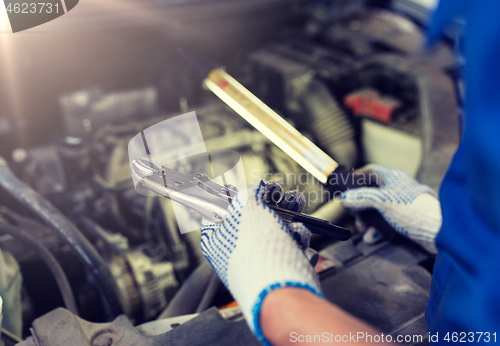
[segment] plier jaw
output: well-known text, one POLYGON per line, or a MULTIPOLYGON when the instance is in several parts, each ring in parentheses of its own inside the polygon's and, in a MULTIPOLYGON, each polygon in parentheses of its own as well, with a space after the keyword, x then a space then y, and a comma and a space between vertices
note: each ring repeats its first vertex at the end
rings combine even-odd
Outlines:
POLYGON ((139 158, 133 161, 131 169, 132 175, 138 191, 143 193, 149 190, 179 203, 194 210, 211 222, 221 222, 224 218, 228 207, 236 193, 236 190, 230 187, 226 187, 213 181, 202 173, 188 174, 179 172, 157 164, 147 159, 139 158))

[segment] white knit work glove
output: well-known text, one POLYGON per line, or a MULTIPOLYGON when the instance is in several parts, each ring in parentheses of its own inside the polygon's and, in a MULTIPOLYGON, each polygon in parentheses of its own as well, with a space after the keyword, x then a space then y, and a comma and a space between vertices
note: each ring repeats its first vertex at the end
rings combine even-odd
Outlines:
POLYGON ((308 246, 310 233, 300 222, 287 225, 262 201, 269 199, 269 189, 265 189, 265 185, 261 180, 260 184, 255 184, 246 189, 239 192, 229 207, 224 221, 220 224, 209 223, 204 220, 202 224, 201 244, 203 253, 238 303, 247 322, 253 332, 263 344, 269 344, 262 334, 260 323, 260 312, 262 303, 266 295, 271 291, 278 288, 288 286, 304 288, 322 297, 318 280, 313 268, 304 254, 303 250, 308 246))
POLYGON ((433 189, 416 181, 407 173, 398 169, 371 164, 362 168, 359 172, 378 174, 377 181, 379 187, 371 187, 351 189, 343 193, 341 197, 343 206, 347 209, 357 211, 373 208, 379 211, 385 220, 399 233, 411 239, 432 254, 436 254, 435 238, 442 224, 442 218, 440 204, 433 189))

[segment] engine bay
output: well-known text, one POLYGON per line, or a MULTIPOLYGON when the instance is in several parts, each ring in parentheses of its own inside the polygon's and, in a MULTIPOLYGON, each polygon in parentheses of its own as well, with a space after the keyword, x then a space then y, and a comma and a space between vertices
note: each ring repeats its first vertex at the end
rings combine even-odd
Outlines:
MULTIPOLYGON (((149 37, 127 64, 138 67, 128 75, 115 78, 113 83, 101 82, 110 75, 100 70, 70 86, 53 90, 51 105, 39 107, 39 114, 21 127, 13 125, 0 132, 1 153, 0 168, 0 273, 0 294, 3 298, 2 339, 6 345, 34 346, 99 345, 260 345, 246 324, 236 303, 202 256, 199 230, 181 234, 171 200, 137 194, 131 177, 128 150, 130 139, 153 125, 181 114, 195 111, 207 150, 226 149, 240 153, 248 183, 276 180, 284 190, 300 189, 308 201, 304 212, 349 229, 353 235, 348 241, 337 241, 319 236, 311 238, 311 247, 320 253, 316 269, 326 298, 387 334, 422 335, 422 340, 405 342, 410 345, 428 344, 424 313, 432 276, 433 256, 412 242, 399 238, 369 241, 356 231, 354 216, 343 210, 337 198, 326 198, 317 182, 296 180, 306 171, 202 85, 206 66, 223 65, 232 76, 349 171, 371 162, 403 169, 421 182, 437 190, 461 137, 460 118, 461 104, 460 77, 452 43, 444 41, 422 55, 426 23, 401 10, 404 1, 395 6, 373 2, 282 2, 266 12, 280 20, 255 19, 263 9, 250 11, 230 20, 210 14, 200 22, 219 22, 219 31, 231 29, 235 22, 250 23, 261 30, 253 42, 243 42, 241 51, 234 41, 211 43, 217 47, 167 41, 160 27, 146 28, 149 37), (138 55, 155 56, 159 64, 169 65, 158 72, 139 61, 138 55), (173 55, 158 54, 157 48, 169 44, 173 55), (53 127, 48 135, 38 135, 39 129, 53 127), (30 241, 15 233, 17 229, 29 234, 30 241), (224 56, 211 53, 217 49, 230 52, 224 56), (43 112, 59 114, 48 118, 43 120, 43 112), (75 306, 67 305, 73 295, 75 306)), ((114 33, 101 38, 103 45, 120 47, 145 40, 140 34, 123 43, 114 33)), ((164 140, 181 141, 190 134, 172 130, 164 140)), ((115 56, 103 62, 109 69, 115 56)), ((1 122, 17 124, 7 116, 1 122)))

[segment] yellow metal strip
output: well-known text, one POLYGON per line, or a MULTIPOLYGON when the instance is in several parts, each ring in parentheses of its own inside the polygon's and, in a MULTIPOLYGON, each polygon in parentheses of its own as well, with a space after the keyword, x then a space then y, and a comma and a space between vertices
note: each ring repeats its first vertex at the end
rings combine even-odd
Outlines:
POLYGON ((330 157, 315 145, 242 85, 223 70, 219 68, 212 71, 204 81, 204 85, 236 112, 270 140, 317 179, 322 183, 326 183, 328 176, 338 167, 338 163, 330 157))

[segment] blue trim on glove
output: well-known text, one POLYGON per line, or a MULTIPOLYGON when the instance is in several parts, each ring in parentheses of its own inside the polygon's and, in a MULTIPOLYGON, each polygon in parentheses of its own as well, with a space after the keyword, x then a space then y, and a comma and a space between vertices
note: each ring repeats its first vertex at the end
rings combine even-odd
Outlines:
POLYGON ((263 345, 268 346, 273 346, 263 335, 260 324, 260 313, 264 299, 270 292, 278 288, 289 287, 301 288, 306 289, 313 293, 319 297, 324 299, 324 295, 317 289, 309 284, 307 284, 300 282, 286 282, 284 283, 276 283, 272 284, 263 290, 259 295, 257 301, 254 306, 252 310, 253 318, 253 323, 255 328, 254 333, 258 339, 263 345))

